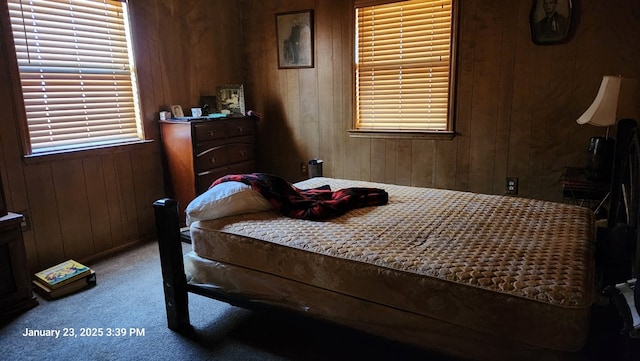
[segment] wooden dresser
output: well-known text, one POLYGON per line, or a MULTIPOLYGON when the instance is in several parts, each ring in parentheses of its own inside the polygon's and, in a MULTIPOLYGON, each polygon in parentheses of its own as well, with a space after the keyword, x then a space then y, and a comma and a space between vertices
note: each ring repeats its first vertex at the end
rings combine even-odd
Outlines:
POLYGON ((23 215, 9 212, 8 214, 0 218, 0 322, 12 317, 21 312, 36 306, 38 303, 32 292, 31 279, 27 264, 25 248, 22 233, 21 224, 23 215))
POLYGON ((208 120, 178 121, 170 120, 160 121, 162 142, 171 180, 173 192, 172 197, 176 198, 179 204, 179 211, 182 223, 185 217, 184 212, 187 205, 193 198, 207 190, 213 181, 222 176, 229 174, 255 172, 256 119, 249 117, 227 117, 208 120))

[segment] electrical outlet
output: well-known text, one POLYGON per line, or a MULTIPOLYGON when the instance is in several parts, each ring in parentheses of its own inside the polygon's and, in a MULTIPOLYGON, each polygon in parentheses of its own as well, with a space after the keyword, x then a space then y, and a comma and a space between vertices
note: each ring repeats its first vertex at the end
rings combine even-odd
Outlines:
POLYGON ((18 213, 23 215, 23 216, 21 224, 21 228, 22 232, 23 232, 27 231, 31 229, 31 225, 30 218, 29 214, 27 210, 23 210, 18 212, 18 213))
POLYGON ((518 178, 516 177, 507 177, 506 180, 506 194, 513 195, 517 195, 518 193, 518 178))
POLYGON ((300 170, 301 174, 306 175, 308 174, 308 168, 307 163, 303 162, 300 162, 300 170))

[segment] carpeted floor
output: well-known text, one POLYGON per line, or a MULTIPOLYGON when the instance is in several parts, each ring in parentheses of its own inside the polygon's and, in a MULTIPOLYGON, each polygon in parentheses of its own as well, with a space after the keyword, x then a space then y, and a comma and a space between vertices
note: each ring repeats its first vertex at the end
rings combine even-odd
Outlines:
MULTIPOLYGON (((191 323, 195 331, 188 336, 177 334, 166 327, 165 309, 157 244, 148 243, 106 259, 88 265, 96 271, 98 283, 95 287, 55 301, 48 301, 38 297, 40 305, 0 326, 0 360, 155 360, 306 360, 452 360, 424 350, 385 340, 370 335, 317 321, 279 314, 256 313, 196 295, 189 295, 191 323), (22 336, 26 329, 53 330, 70 333, 72 329, 76 337, 38 337, 22 336), (80 333, 88 328, 96 336, 85 336, 80 333), (120 330, 124 330, 123 335, 117 335, 120 330)), ((602 360, 640 360, 640 340, 629 341, 617 335, 619 327, 617 314, 609 307, 594 308, 590 341, 579 360, 597 361, 602 360)), ((185 252, 190 248, 190 244, 182 244, 185 252)))
MULTIPOLYGON (((166 328, 165 310, 157 245, 148 243, 96 263, 88 264, 97 273, 97 287, 51 302, 38 297, 39 305, 0 327, 0 359, 5 360, 268 360, 441 360, 442 358, 422 350, 317 321, 255 313, 196 295, 189 295, 191 321, 195 331, 193 335, 183 336, 166 328), (22 336, 26 329, 60 330, 60 338, 22 336), (82 336, 83 329, 102 329, 102 336, 82 336), (61 335, 73 329, 75 337, 61 335), (118 336, 119 329, 124 329, 124 335, 118 336)), ((184 243, 185 251, 191 246, 184 243)))

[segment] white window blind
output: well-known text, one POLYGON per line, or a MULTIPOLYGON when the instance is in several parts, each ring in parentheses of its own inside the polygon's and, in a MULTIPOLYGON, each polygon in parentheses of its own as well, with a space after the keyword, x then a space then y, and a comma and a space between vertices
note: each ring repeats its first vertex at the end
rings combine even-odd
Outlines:
POLYGON ((126 12, 126 3, 110 0, 8 0, 9 9, 23 95, 32 154, 142 140, 137 92, 126 12))
POLYGON ((356 96, 357 106, 356 128, 366 130, 411 131, 446 131, 451 129, 449 118, 450 68, 452 33, 452 0, 411 0, 379 5, 361 7, 360 2, 367 5, 371 4, 371 0, 356 0, 356 96))

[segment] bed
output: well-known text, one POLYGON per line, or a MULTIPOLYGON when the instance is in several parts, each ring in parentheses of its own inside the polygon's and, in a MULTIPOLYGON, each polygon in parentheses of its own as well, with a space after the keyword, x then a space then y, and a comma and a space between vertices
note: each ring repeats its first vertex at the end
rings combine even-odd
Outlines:
MULTIPOLYGON (((183 255, 180 240, 180 226, 175 199, 161 199, 154 203, 165 292, 168 326, 177 331, 189 329, 188 292, 196 293, 246 308, 285 310, 325 320, 458 357, 482 360, 568 359, 584 346, 588 337, 591 307, 596 293, 594 280, 595 220, 592 210, 578 206, 523 198, 318 177, 294 184, 298 189, 312 189, 328 185, 331 189, 358 188, 384 189, 388 194, 387 204, 352 209, 339 216, 319 221, 286 217, 255 198, 257 193, 232 191, 213 200, 214 207, 197 204, 200 211, 214 213, 189 219, 193 251, 183 255)), ((616 145, 610 224, 627 223, 629 208, 621 209, 630 198, 618 189, 630 189, 630 183, 623 187, 621 171, 630 138, 616 145)), ((635 129, 634 123, 622 132, 635 129)))

